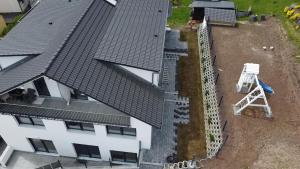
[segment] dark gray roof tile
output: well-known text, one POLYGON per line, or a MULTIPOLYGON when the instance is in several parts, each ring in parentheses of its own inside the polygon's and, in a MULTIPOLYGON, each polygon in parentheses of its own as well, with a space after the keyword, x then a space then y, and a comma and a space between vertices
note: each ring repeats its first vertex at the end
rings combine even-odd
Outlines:
POLYGON ((108 30, 98 48, 95 58, 101 60, 148 70, 157 71, 161 70, 161 62, 163 54, 164 35, 168 8, 168 0, 154 0, 150 1, 144 0, 131 0, 133 1, 124 0, 117 3, 117 10, 109 26, 108 30), (159 37, 155 37, 156 34, 159 37))
MULTIPOLYGON (((80 25, 84 25, 84 27, 78 26, 72 35, 58 54, 46 73, 47 76, 64 84, 73 88, 77 89, 91 97, 134 117, 138 119, 143 119, 143 112, 139 111, 144 107, 148 107, 148 103, 155 107, 160 104, 157 102, 153 102, 143 103, 144 93, 143 91, 148 90, 151 95, 159 101, 163 102, 162 92, 157 88, 140 78, 120 67, 112 64, 94 59, 95 54, 99 46, 108 32, 109 26, 113 20, 115 13, 118 9, 109 4, 104 1, 94 1, 94 3, 91 7, 86 15, 82 20, 80 25), (120 83, 120 79, 129 79, 124 83, 120 83)), ((154 112, 146 111, 152 118, 145 119, 145 122, 157 127, 160 127, 161 119, 156 118, 157 114, 163 113, 159 110, 154 112)), ((143 1, 143 3, 151 3, 148 1, 143 1)), ((122 5, 121 3, 116 6, 122 5)))
MULTIPOLYGON (((160 127, 162 119, 157 117, 161 117, 163 101, 163 94, 161 90, 146 81, 117 65, 95 59, 95 54, 101 52, 108 53, 114 58, 119 59, 120 62, 133 63, 146 69, 159 70, 161 66, 162 54, 164 39, 164 29, 166 18, 164 15, 167 11, 167 0, 155 0, 151 1, 141 0, 123 0, 119 2, 114 6, 103 0, 88 0, 80 3, 80 8, 73 8, 73 10, 78 10, 70 19, 63 24, 50 41, 46 50, 40 55, 33 57, 26 62, 10 70, 0 71, 0 93, 8 91, 8 90, 39 76, 44 75, 65 85, 71 88, 76 89, 89 96, 113 108, 156 127, 160 127), (136 21, 131 18, 144 18, 149 20, 151 28, 145 27, 143 20, 136 21), (144 31, 158 34, 158 38, 145 34, 144 31), (118 57, 127 52, 129 58, 118 57), (114 29, 114 36, 107 36, 114 29), (128 12, 133 6, 136 12, 128 12), (158 8, 163 11, 160 15, 157 10, 158 8), (144 10, 147 15, 140 15, 144 10), (131 28, 135 28, 135 32, 132 32, 131 28), (125 44, 119 44, 127 41, 130 41, 125 44), (123 39, 118 39, 121 34, 123 39), (125 23, 123 17, 127 18, 125 23), (143 42, 136 42, 141 39, 143 42), (117 55, 112 54, 117 51, 117 55), (136 34, 134 34, 138 31, 142 31, 136 34)), ((72 119, 87 118, 84 114, 73 113, 72 119)), ((47 115, 54 117, 64 117, 65 114, 54 112, 50 114, 46 112, 47 115)), ((50 1, 52 0, 43 0, 42 2, 50 1)), ((22 24, 16 26, 22 28, 22 24)), ((96 119, 101 117, 93 117, 96 119)))
POLYGON ((190 7, 195 8, 213 8, 230 9, 235 9, 235 7, 234 2, 228 1, 196 1, 198 0, 194 1, 193 2, 190 6, 190 7))
POLYGON ((67 105, 63 99, 57 98, 45 98, 44 102, 40 105, 30 105, 23 103, 14 104, 10 103, 0 103, 0 113, 4 114, 8 114, 34 116, 47 118, 51 118, 67 120, 72 120, 84 122, 88 122, 105 124, 109 124, 126 126, 130 126, 130 116, 129 116, 114 109, 97 102, 76 101, 71 101, 70 105, 67 105))
POLYGON ((228 24, 235 25, 237 21, 236 20, 236 15, 235 10, 217 9, 209 8, 205 8, 205 16, 207 16, 209 21, 209 22, 214 23, 228 24))

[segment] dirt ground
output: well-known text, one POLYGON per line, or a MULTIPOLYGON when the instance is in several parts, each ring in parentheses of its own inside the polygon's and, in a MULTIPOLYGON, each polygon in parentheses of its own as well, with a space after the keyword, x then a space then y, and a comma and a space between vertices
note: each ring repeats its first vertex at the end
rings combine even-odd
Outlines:
POLYGON ((213 35, 217 58, 217 63, 220 75, 218 83, 219 92, 224 96, 221 111, 222 119, 228 121, 224 134, 229 136, 228 140, 216 159, 205 162, 205 168, 220 169, 287 169, 295 169, 300 168, 300 65, 296 63, 295 56, 297 52, 296 48, 288 41, 286 36, 278 21, 274 18, 268 18, 267 21, 253 24, 249 23, 240 24, 238 28, 218 27, 213 27, 213 35), (235 92, 235 85, 239 78, 244 63, 260 63, 260 73, 259 78, 271 86, 275 92, 268 100, 273 113, 273 118, 269 119, 265 118, 262 112, 254 109, 248 109, 240 116, 234 116, 232 106, 244 96, 235 92), (262 46, 275 46, 274 51, 264 51, 262 46))
POLYGON ((202 158, 206 156, 206 146, 205 135, 204 118, 202 100, 202 93, 200 71, 198 45, 197 36, 196 32, 186 30, 182 30, 181 35, 183 40, 187 41, 189 46, 188 57, 181 57, 179 61, 179 92, 181 96, 189 97, 190 101, 190 113, 189 111, 190 119, 190 123, 183 125, 179 125, 178 132, 178 158, 180 161, 190 159, 194 156, 198 158, 202 158))

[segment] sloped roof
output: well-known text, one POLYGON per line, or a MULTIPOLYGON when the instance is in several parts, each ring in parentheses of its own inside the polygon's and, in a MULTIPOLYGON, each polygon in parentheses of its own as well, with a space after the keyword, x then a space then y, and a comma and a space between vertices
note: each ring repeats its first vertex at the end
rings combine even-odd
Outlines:
POLYGON ((74 23, 83 12, 88 5, 93 1, 91 0, 73 0, 70 2, 67 0, 54 0, 50 1, 46 0, 39 3, 25 18, 20 21, 17 26, 8 33, 0 42, 0 55, 23 55, 40 54, 45 51, 48 46, 48 44, 53 38, 57 32, 65 29, 70 30, 68 23, 74 23))
MULTIPOLYGON (((39 55, 32 56, 32 58, 18 66, 0 72, 0 92, 2 93, 6 91, 41 75, 45 75, 65 85, 78 90, 91 97, 122 112, 156 127, 160 127, 162 122, 163 102, 163 94, 161 90, 139 77, 114 64, 99 60, 94 58, 96 53, 99 52, 99 47, 105 36, 108 32, 109 28, 115 18, 115 14, 119 13, 120 5, 126 5, 130 6, 137 4, 143 6, 152 6, 151 4, 159 5, 162 0, 124 0, 120 1, 114 6, 104 0, 89 0, 93 3, 82 2, 81 11, 76 13, 76 16, 69 16, 72 18, 63 25, 63 29, 59 29, 49 42, 46 50, 39 55)), ((147 17, 154 19, 161 18, 167 19, 166 16, 148 15, 147 17)), ((167 16, 167 14, 168 6, 160 6, 167 16)), ((164 41, 164 31, 157 38, 164 41)), ((145 37, 144 34, 136 34, 136 40, 141 39, 140 36, 145 37)), ((164 29, 165 23, 160 22, 159 28, 164 29)), ((137 27, 144 28, 138 23, 131 23, 137 27)), ((140 46, 139 50, 146 50, 147 46, 140 46)), ((44 0, 40 3, 46 2, 52 0, 44 0)), ((159 43, 162 45, 161 49, 163 50, 163 43, 159 43)), ((125 50, 120 46, 119 50, 125 50)), ((133 46, 138 44, 133 42, 133 46)), ((21 24, 16 27, 22 26, 21 24)))
POLYGON ((160 71, 162 63, 165 29, 168 12, 168 0, 151 0, 151 3, 147 0, 120 0, 118 3, 116 12, 108 28, 108 32, 104 35, 103 39, 98 48, 95 58, 106 61, 129 66, 154 71, 160 71))
POLYGON ((228 1, 199 1, 195 0, 197 1, 193 1, 191 5, 190 6, 190 7, 195 8, 213 8, 230 9, 234 9, 235 7, 234 2, 228 1))
POLYGON ((47 97, 43 99, 42 104, 28 104, 23 102, 15 103, 16 102, 8 103, 0 103, 0 112, 6 114, 22 115, 39 117, 44 118, 49 118, 87 122, 106 124, 118 125, 125 126, 130 126, 130 116, 120 112, 110 107, 98 102, 93 102, 82 100, 72 100, 68 106, 63 98, 47 98, 47 97))
POLYGON ((235 10, 225 9, 219 9, 209 8, 205 8, 205 16, 207 16, 209 21, 212 25, 214 22, 215 24, 219 23, 220 24, 224 24, 235 25, 236 23, 236 15, 235 10))

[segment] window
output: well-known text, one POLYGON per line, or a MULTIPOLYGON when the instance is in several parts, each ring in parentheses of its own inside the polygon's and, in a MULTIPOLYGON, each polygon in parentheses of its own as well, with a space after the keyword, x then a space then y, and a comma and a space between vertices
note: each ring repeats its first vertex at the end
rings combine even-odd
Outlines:
POLYGON ((132 136, 136 136, 136 129, 134 128, 121 127, 113 126, 107 126, 107 133, 110 134, 114 134, 125 135, 132 136))
POLYGON ((135 153, 124 152, 116 151, 111 151, 111 155, 112 161, 118 161, 125 162, 136 163, 137 161, 137 154, 135 153))
POLYGON ((74 144, 74 147, 78 157, 82 157, 95 158, 101 158, 100 152, 98 146, 83 145, 81 144, 74 144))
POLYGON ((72 122, 65 122, 68 129, 82 130, 85 131, 95 131, 94 129, 94 125, 92 123, 88 123, 72 122))
POLYGON ((50 96, 50 93, 47 86, 45 81, 43 77, 42 77, 38 79, 33 81, 34 84, 36 88, 39 95, 42 96, 50 96))
POLYGON ((16 115, 16 118, 19 124, 24 124, 33 125, 44 126, 44 124, 42 120, 42 119, 37 118, 25 117, 17 117, 16 115))
POLYGON ((3 138, 0 136, 0 154, 2 154, 6 148, 7 146, 7 145, 3 138))
POLYGON ((52 141, 48 140, 44 140, 36 139, 29 138, 30 143, 31 143, 35 150, 35 151, 42 152, 53 153, 57 153, 56 149, 52 141))

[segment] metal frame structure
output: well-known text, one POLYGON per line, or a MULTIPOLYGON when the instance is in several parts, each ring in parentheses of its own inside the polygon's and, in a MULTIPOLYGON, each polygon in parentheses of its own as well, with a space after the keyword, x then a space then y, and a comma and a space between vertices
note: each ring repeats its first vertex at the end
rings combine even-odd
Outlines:
POLYGON ((250 106, 253 107, 262 107, 266 113, 266 117, 272 117, 272 112, 267 100, 264 90, 260 84, 259 83, 257 75, 259 74, 259 64, 247 63, 245 64, 239 80, 236 86, 238 92, 244 93, 248 93, 245 97, 235 104, 233 105, 234 115, 241 115, 241 112, 246 108, 250 106), (252 90, 253 85, 257 85, 256 86, 250 93, 251 88, 252 90))
POLYGON ((204 18, 203 23, 199 26, 198 31, 198 42, 200 61, 200 69, 202 86, 203 104, 204 114, 204 118, 206 133, 206 137, 207 157, 210 158, 214 157, 219 150, 223 143, 223 137, 221 129, 221 121, 219 115, 219 111, 217 94, 216 89, 216 73, 213 66, 213 60, 211 51, 213 43, 210 35, 209 26, 207 22, 206 18, 204 18))

